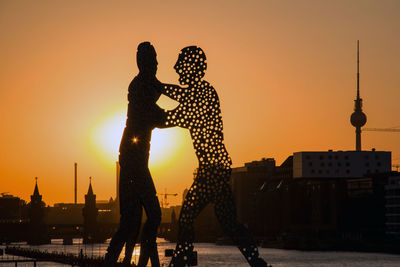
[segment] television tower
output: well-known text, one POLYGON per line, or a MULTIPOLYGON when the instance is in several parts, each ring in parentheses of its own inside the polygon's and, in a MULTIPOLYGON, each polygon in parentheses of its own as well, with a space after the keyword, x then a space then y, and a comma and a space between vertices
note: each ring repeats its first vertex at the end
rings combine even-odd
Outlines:
POLYGON ((365 125, 367 120, 367 119, 366 115, 362 112, 362 99, 360 98, 359 81, 360 74, 359 73, 359 40, 357 40, 357 97, 355 101, 354 99, 355 105, 354 111, 352 114, 350 119, 351 123, 356 129, 356 151, 361 151, 361 127, 365 125))

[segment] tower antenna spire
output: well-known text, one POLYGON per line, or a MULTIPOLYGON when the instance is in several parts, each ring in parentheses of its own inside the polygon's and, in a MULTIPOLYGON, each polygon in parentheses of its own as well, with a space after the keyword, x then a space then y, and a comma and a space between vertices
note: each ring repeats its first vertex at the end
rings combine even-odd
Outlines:
POLYGON ((359 40, 357 40, 357 100, 361 99, 360 98, 359 83, 359 79, 360 75, 359 70, 359 40))
POLYGON ((359 40, 357 40, 357 96, 356 100, 354 100, 355 104, 354 111, 351 116, 351 123, 356 129, 356 151, 361 151, 361 127, 364 126, 367 120, 366 115, 363 113, 362 108, 362 99, 360 98, 359 81, 359 75, 360 77, 359 68, 359 40))

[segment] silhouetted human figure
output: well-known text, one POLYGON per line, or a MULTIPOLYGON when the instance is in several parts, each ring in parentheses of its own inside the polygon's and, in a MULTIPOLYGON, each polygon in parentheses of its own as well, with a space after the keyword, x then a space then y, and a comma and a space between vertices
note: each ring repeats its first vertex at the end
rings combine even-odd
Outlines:
POLYGON ((202 79, 207 67, 205 54, 201 48, 194 46, 183 48, 174 67, 179 76, 179 82, 189 87, 183 88, 176 85, 164 85, 164 94, 174 99, 181 104, 175 109, 167 112, 166 126, 177 126, 189 129, 199 164, 197 175, 185 198, 179 219, 179 229, 178 240, 170 266, 184 266, 188 264, 193 250, 194 232, 193 224, 195 219, 207 204, 213 203, 216 216, 223 229, 233 240, 251 266, 267 266, 266 262, 260 258, 256 244, 246 227, 238 222, 233 194, 229 183, 231 172, 231 160, 223 142, 223 126, 218 96, 214 88, 206 81, 202 79))
POLYGON ((148 42, 144 42, 138 45, 137 56, 137 64, 140 72, 129 85, 128 101, 129 99, 126 125, 121 142, 119 159, 120 169, 120 183, 119 187, 120 197, 120 211, 121 215, 119 228, 112 238, 105 257, 105 265, 114 266, 125 243, 126 243, 125 263, 130 263, 133 249, 139 232, 142 214, 142 205, 146 211, 147 219, 143 228, 141 242, 141 251, 138 266, 146 266, 150 257, 152 266, 160 266, 157 249, 156 240, 157 229, 161 220, 161 211, 154 184, 148 167, 151 133, 154 128, 165 124, 165 113, 156 103, 161 93, 162 86, 155 76, 158 64, 154 47, 148 42))

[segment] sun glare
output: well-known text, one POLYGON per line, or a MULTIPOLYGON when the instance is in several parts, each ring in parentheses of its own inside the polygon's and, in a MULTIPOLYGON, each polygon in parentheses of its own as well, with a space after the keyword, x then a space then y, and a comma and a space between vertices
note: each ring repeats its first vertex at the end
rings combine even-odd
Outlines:
POLYGON ((123 111, 106 116, 104 120, 100 121, 94 131, 94 144, 98 151, 105 159, 109 160, 113 163, 118 160, 119 145, 122 135, 125 124, 126 116, 123 111))
MULTIPOLYGON (((92 131, 92 145, 96 154, 103 160, 110 163, 112 167, 118 159, 119 151, 119 146, 125 125, 126 117, 126 110, 121 110, 121 111, 110 114, 103 119, 99 121, 92 131)), ((159 129, 155 128, 152 133, 150 156, 149 165, 152 168, 158 168, 163 166, 175 157, 182 146, 181 138, 184 133, 182 129, 175 128, 165 129, 159 129)))

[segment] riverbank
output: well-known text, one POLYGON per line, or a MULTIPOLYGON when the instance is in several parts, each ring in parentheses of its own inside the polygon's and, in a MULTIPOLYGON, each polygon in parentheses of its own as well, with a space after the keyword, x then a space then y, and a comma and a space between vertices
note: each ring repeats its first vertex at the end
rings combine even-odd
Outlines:
MULTIPOLYGON (((375 267, 379 266, 386 267, 396 267, 400 266, 400 255, 368 252, 369 253, 359 252, 329 251, 316 251, 292 250, 260 247, 259 250, 261 256, 270 264, 275 267, 289 267, 293 266, 300 267, 334 267, 338 266, 371 267, 375 267)), ((210 243, 195 243, 195 249, 198 253, 198 265, 210 267, 216 266, 221 267, 249 267, 244 258, 235 246, 220 246, 210 243)), ((60 253, 79 255, 81 249, 86 257, 103 257, 108 246, 108 242, 88 245, 82 244, 82 239, 74 239, 73 245, 63 245, 61 240, 53 240, 53 244, 34 246, 30 246, 26 244, 11 244, 27 248, 31 248, 49 252, 56 251, 60 253)), ((168 266, 170 258, 164 256, 165 249, 173 249, 176 245, 162 239, 158 239, 158 249, 161 265, 168 266)), ((133 261, 137 262, 140 251, 140 247, 136 245, 133 256, 133 261)), ((61 264, 56 264, 52 265, 45 265, 48 267, 66 267, 69 265, 61 264)), ((14 267, 13 263, 6 265, 2 265, 2 267, 14 267)), ((125 251, 122 251, 120 260, 122 260, 125 251)), ((32 267, 32 264, 24 266, 32 267)))

